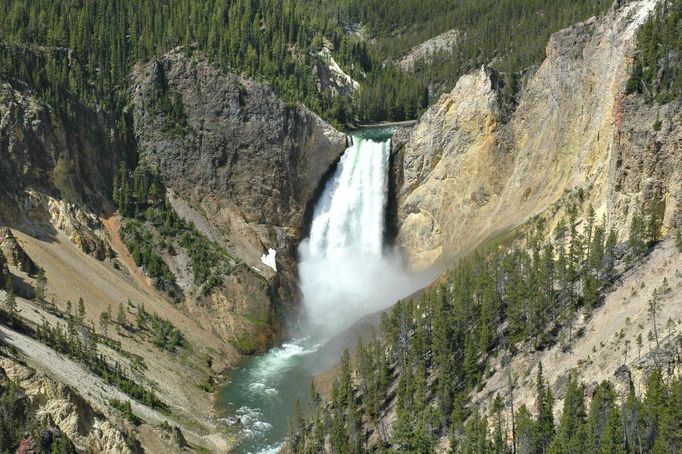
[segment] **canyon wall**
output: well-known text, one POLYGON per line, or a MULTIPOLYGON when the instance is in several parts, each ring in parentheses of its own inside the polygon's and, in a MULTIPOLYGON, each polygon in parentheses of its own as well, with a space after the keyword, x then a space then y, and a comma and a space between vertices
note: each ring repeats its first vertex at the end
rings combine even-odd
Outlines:
POLYGON ((551 228, 563 214, 561 199, 580 193, 579 199, 583 207, 591 205, 623 238, 632 214, 638 206, 651 200, 654 194, 662 195, 666 205, 664 231, 673 223, 680 196, 681 122, 679 101, 664 106, 648 105, 639 97, 625 93, 635 45, 635 32, 656 5, 656 0, 641 0, 615 5, 603 18, 589 20, 554 34, 548 44, 546 61, 522 78, 515 105, 510 107, 504 100, 504 79, 492 69, 485 67, 461 78, 454 89, 441 97, 395 147, 393 177, 401 184, 397 196, 399 230, 396 241, 406 252, 413 267, 419 269, 439 264, 447 265, 456 257, 486 242, 499 239, 550 207, 556 207, 547 220, 551 228))

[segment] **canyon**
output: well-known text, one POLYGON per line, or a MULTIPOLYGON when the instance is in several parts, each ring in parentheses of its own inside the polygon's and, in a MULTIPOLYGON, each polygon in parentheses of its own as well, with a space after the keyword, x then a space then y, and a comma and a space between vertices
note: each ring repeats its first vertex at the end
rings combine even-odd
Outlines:
MULTIPOLYGON (((203 54, 178 47, 134 66, 128 79, 122 120, 70 96, 59 110, 24 83, 0 79, 0 278, 16 290, 19 323, 0 327, 2 380, 17 382, 35 411, 68 436, 79 452, 223 452, 235 449, 243 438, 244 414, 227 415, 217 400, 241 364, 267 363, 269 354, 300 356, 318 348, 289 338, 311 324, 333 336, 364 317, 372 325, 392 303, 424 287, 438 290, 457 263, 480 250, 527 246, 531 234, 550 241, 573 212, 576 231, 585 232, 591 215, 616 233, 623 248, 640 208, 656 205, 661 237, 644 259, 623 265, 623 274, 604 295, 604 303, 589 317, 578 316, 575 328, 585 333, 570 352, 557 345, 541 351, 531 341, 519 342, 512 360, 495 350, 485 382, 470 395, 474 404, 488 410, 497 394, 509 397, 509 376, 514 376, 516 404, 534 405, 534 375, 540 360, 557 399, 553 411, 558 415, 568 372, 577 369, 590 384, 616 376, 620 392, 627 389, 626 375, 640 387, 661 357, 675 357, 672 344, 651 349, 623 372, 622 354, 648 329, 647 304, 663 277, 671 288, 662 299, 662 317, 678 322, 669 327, 669 340, 682 333, 680 258, 674 236, 682 227, 682 99, 654 103, 628 88, 640 29, 658 5, 657 0, 616 1, 606 13, 552 34, 542 63, 515 75, 505 74, 486 64, 461 77, 454 88, 434 102, 414 125, 398 127, 388 145, 365 141, 363 154, 341 157, 364 139, 340 132, 303 104, 283 101, 267 83, 219 67, 203 54), (144 403, 83 361, 42 342, 38 335, 45 325, 80 332, 111 365, 154 394, 162 404, 144 403), (134 251, 126 232, 137 224, 155 243, 144 253, 158 257, 174 278, 172 292, 159 287, 159 280, 134 251), (211 285, 199 280, 199 267, 185 244, 189 237, 217 253, 226 266, 211 285), (131 214, 125 214, 118 200, 128 178, 136 185, 132 192, 144 194, 131 214), (356 161, 381 150, 365 173, 336 175, 356 161), (330 261, 331 241, 354 242, 364 234, 369 236, 330 261), (171 335, 157 341, 156 323, 181 340, 167 349, 171 335), (161 203, 148 194, 157 181, 163 187, 161 203), (332 204, 340 184, 348 208, 332 204), (132 416, 126 416, 116 404, 130 401, 132 416), (373 208, 356 220, 362 201, 373 208), (181 225, 181 235, 168 234, 173 223, 181 225), (156 210, 166 216, 164 223, 155 223, 156 210), (325 327, 325 318, 333 318, 334 328, 325 327), (375 266, 392 275, 384 279, 375 266), (369 256, 357 252, 371 247, 369 256)), ((446 58, 456 46, 461 32, 452 30, 413 48, 398 64, 411 72, 416 60, 446 58)), ((361 89, 349 75, 336 72, 335 93, 361 89)), ((363 322, 340 334, 349 346, 366 333, 363 322)), ((385 403, 389 432, 396 418, 396 400, 385 403)), ((332 381, 339 367, 331 367, 315 380, 332 381)), ((451 442, 443 436, 438 449, 447 449, 451 442)), ((310 379, 293 373, 293 381, 310 379)), ((323 57, 332 57, 328 42, 323 57)), ((51 49, 25 49, 40 54, 51 49)))

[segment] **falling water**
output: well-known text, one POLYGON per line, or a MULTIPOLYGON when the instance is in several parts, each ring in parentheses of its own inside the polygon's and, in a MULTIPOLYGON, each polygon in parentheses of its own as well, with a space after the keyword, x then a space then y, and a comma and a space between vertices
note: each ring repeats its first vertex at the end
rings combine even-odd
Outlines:
POLYGON ((299 273, 306 314, 305 320, 295 339, 261 356, 252 358, 231 374, 231 381, 222 391, 222 400, 232 418, 227 420, 239 426, 244 441, 235 452, 252 453, 277 452, 287 434, 288 420, 295 401, 306 401, 309 381, 321 363, 319 347, 361 317, 385 308, 425 284, 425 280, 412 278, 404 269, 398 255, 385 246, 384 236, 388 185, 390 142, 384 129, 382 140, 372 140, 371 135, 361 134, 350 136, 350 145, 341 158, 334 175, 328 182, 315 210, 309 236, 299 247, 299 273))

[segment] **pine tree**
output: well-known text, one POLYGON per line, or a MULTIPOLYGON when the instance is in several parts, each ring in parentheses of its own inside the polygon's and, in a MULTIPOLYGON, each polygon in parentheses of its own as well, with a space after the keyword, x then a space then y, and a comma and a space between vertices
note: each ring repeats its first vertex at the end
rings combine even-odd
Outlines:
POLYGON ((622 413, 625 444, 629 451, 642 452, 643 448, 641 425, 641 403, 635 392, 634 383, 630 381, 629 386, 629 390, 627 398, 623 406, 622 413))
POLYGON ((630 226, 629 239, 628 241, 631 255, 633 258, 637 258, 645 253, 647 248, 645 237, 646 236, 642 211, 640 208, 638 211, 633 214, 630 226))
POLYGON ((549 452, 553 454, 580 454, 583 448, 585 415, 583 386, 578 382, 577 378, 573 372, 569 377, 561 420, 558 427, 556 436, 550 445, 549 452))
POLYGON ((14 284, 11 275, 8 275, 5 282, 5 288, 6 294, 4 304, 4 308, 10 320, 13 324, 17 314, 17 306, 16 297, 14 289, 14 284))
POLYGON ((46 296, 46 288, 47 282, 44 270, 40 268, 37 273, 35 289, 35 297, 41 307, 45 308, 46 296))
POLYGON ((101 311, 99 318, 99 322, 100 328, 104 336, 106 337, 108 332, 108 328, 110 320, 110 316, 108 312, 107 311, 103 311, 102 313, 101 311))
POLYGON ((504 408, 504 404, 499 394, 496 394, 492 404, 491 413, 494 421, 493 444, 492 452, 495 454, 504 454, 506 451, 506 434, 503 428, 503 419, 502 412, 504 408))
POLYGON ((409 411, 403 408, 399 408, 397 414, 397 419, 393 426, 393 430, 391 443, 399 448, 401 451, 410 452, 414 450, 415 435, 414 431, 415 427, 413 419, 409 411))
POLYGON ((663 412, 666 406, 667 394, 661 371, 656 368, 649 376, 646 385, 645 397, 643 401, 642 412, 644 432, 642 436, 645 451, 649 451, 653 448, 657 438, 660 434, 663 412))
POLYGON ((123 303, 120 303, 119 306, 117 314, 117 322, 120 327, 126 327, 127 321, 127 319, 124 307, 123 308, 123 303))
POLYGON ((550 390, 544 379, 543 374, 542 363, 539 363, 536 381, 536 387, 538 407, 538 416, 537 423, 539 448, 541 452, 545 452, 554 436, 553 400, 550 390))
POLYGON ((518 409, 516 417, 516 450, 517 454, 534 454, 539 452, 538 445, 539 432, 537 423, 533 418, 525 404, 518 409))
POLYGON ((657 328, 657 317, 660 312, 661 308, 661 302, 660 293, 659 289, 654 289, 651 297, 648 302, 648 311, 650 318, 652 322, 654 337, 658 348, 660 346, 657 328))
POLYGON ((489 445, 487 435, 487 422, 485 417, 479 413, 477 408, 465 424, 463 437, 461 445, 461 454, 486 454, 489 450, 489 445))
POLYGON ((626 450, 623 441, 623 435, 621 419, 618 409, 614 407, 609 414, 605 429, 600 442, 599 454, 625 454, 626 450))
POLYGON ((80 297, 78 301, 77 311, 77 315, 78 321, 81 325, 84 323, 86 312, 85 313, 85 308, 84 301, 82 297, 80 297))
POLYGON ((288 439, 290 448, 292 453, 300 453, 304 452, 305 445, 304 428, 304 422, 301 408, 300 401, 296 400, 294 407, 293 413, 290 419, 289 437, 288 439))
POLYGON ((659 196, 654 196, 649 206, 648 210, 646 230, 646 237, 648 245, 652 245, 659 240, 661 222, 659 212, 663 206, 663 202, 659 196))
POLYGON ((611 415, 617 411, 615 405, 616 396, 612 386, 609 382, 604 381, 596 389, 591 403, 586 425, 586 448, 587 452, 599 453, 604 434, 611 415))
POLYGON ((338 400, 344 409, 353 404, 352 372, 352 368, 349 351, 347 349, 343 352, 340 364, 340 372, 338 382, 338 400))

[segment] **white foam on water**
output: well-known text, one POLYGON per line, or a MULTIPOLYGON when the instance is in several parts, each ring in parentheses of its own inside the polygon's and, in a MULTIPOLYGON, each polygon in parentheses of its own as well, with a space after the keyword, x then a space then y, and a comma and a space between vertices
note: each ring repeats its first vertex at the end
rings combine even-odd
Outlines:
POLYGON ((281 443, 272 445, 262 449, 256 452, 255 454, 278 454, 284 446, 286 444, 283 442, 281 443))
POLYGON ((265 355, 259 358, 257 365, 254 367, 251 373, 254 379, 254 383, 258 382, 267 385, 268 382, 293 366, 292 361, 293 358, 307 355, 314 352, 319 348, 320 344, 306 345, 308 338, 297 339, 290 342, 282 344, 282 346, 272 349, 265 355))
POLYGON ((263 383, 256 382, 249 384, 249 389, 252 393, 256 393, 263 394, 268 396, 272 396, 277 395, 278 391, 274 388, 268 387, 263 383))
MULTIPOLYGON (((416 279, 407 272, 399 255, 386 246, 384 237, 388 183, 390 141, 379 142, 359 137, 351 137, 352 144, 347 148, 315 208, 309 236, 299 246, 299 276, 307 316, 301 332, 310 336, 292 340, 251 361, 247 376, 240 379, 245 385, 239 387, 240 401, 248 403, 236 412, 242 435, 248 442, 240 452, 250 451, 250 454, 275 454, 284 446, 284 441, 275 439, 270 421, 280 429, 286 418, 271 419, 264 416, 261 410, 250 407, 261 405, 265 408, 287 404, 291 385, 286 380, 289 375, 304 363, 303 357, 317 351, 324 342, 364 315, 383 309, 428 283, 423 277, 416 279), (313 336, 316 329, 322 332, 313 336)), ((261 258, 266 266, 274 265, 275 251, 271 250, 261 258)))
POLYGON ((271 429, 272 425, 269 423, 261 420, 263 416, 261 410, 244 406, 235 411, 238 417, 238 423, 242 425, 241 434, 246 438, 252 438, 261 436, 271 429))
POLYGON ((388 183, 390 140, 379 142, 354 136, 352 143, 341 158, 335 174, 328 183, 315 209, 309 237, 299 245, 299 272, 306 311, 312 325, 326 326, 328 336, 333 335, 364 315, 386 308, 401 298, 423 286, 424 282, 413 278, 406 270, 399 254, 385 248, 384 237, 388 183))

